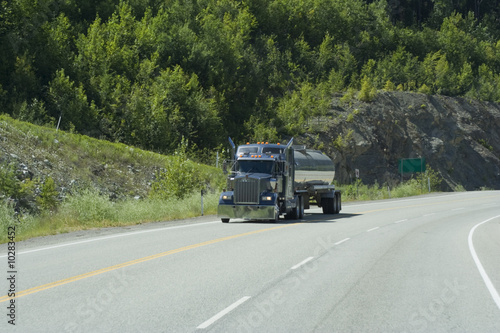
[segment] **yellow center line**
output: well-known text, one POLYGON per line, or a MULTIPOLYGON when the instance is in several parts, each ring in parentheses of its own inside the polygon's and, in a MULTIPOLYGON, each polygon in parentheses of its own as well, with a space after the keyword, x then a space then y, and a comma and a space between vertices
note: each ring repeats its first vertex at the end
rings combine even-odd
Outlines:
POLYGON ((98 275, 125 267, 174 254, 193 249, 212 244, 259 233, 278 229, 300 224, 304 222, 300 222, 298 223, 288 224, 249 232, 215 239, 203 242, 156 254, 115 265, 64 279, 25 290, 16 293, 15 297, 10 297, 6 296, 0 297, 0 303, 31 294, 80 280, 90 277, 98 275))

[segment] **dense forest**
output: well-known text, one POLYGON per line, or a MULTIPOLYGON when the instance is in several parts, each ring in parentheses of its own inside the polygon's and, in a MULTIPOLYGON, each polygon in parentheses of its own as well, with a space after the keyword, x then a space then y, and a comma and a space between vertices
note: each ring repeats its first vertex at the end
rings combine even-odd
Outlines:
POLYGON ((324 115, 329 108, 332 94, 342 92, 356 92, 358 98, 368 100, 379 90, 398 90, 445 95, 500 102, 500 2, 495 0, 220 0, 0 0, 0 112, 22 120, 48 125, 113 141, 117 141, 164 153, 171 153, 184 140, 197 149, 212 149, 226 142, 227 134, 239 140, 250 138, 272 139, 304 133, 308 118, 324 115))

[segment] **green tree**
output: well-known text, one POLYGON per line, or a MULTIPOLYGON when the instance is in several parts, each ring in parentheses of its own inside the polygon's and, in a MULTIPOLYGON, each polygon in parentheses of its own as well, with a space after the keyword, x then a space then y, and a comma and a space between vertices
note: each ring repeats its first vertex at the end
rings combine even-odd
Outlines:
POLYGON ((66 75, 63 69, 56 72, 56 77, 49 84, 49 89, 48 94, 50 103, 49 112, 53 118, 58 119, 61 117, 61 129, 69 129, 73 127, 81 133, 96 134, 93 130, 96 128, 97 116, 97 109, 93 103, 89 103, 82 84, 77 85, 66 75))

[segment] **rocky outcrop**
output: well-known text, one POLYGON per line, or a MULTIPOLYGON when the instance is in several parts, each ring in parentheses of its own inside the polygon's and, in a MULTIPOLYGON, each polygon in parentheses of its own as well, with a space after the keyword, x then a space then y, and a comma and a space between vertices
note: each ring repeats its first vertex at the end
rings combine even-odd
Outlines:
MULTIPOLYGON (((462 98, 398 92, 380 92, 373 101, 366 103, 355 100, 341 102, 339 95, 333 101, 333 107, 319 138, 325 143, 322 148, 333 158, 336 165, 336 178, 339 183, 350 183, 354 175, 354 170, 359 168, 362 181, 369 184, 375 182, 393 184, 399 182, 401 178, 398 169, 398 160, 404 158, 425 157, 427 165, 439 173, 444 181, 442 190, 452 190, 460 185, 469 191, 483 188, 500 189, 500 104, 488 102, 472 101, 462 98)), ((315 141, 309 138, 309 142, 315 141)))

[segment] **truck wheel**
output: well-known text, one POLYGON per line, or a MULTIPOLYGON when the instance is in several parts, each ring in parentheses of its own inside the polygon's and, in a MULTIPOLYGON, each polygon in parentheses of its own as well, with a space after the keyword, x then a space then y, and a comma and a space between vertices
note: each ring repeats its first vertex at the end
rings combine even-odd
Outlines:
POLYGON ((228 223, 230 219, 228 218, 223 218, 221 219, 222 223, 228 223))
POLYGON ((290 212, 286 214, 286 219, 289 220, 293 220, 298 218, 298 207, 294 207, 296 208, 293 208, 290 212))
POLYGON ((321 201, 321 203, 324 215, 325 214, 334 214, 334 198, 322 198, 321 201))
POLYGON ((328 214, 328 199, 326 198, 321 198, 321 205, 323 213, 324 214, 328 214))
POLYGON ((300 196, 297 196, 295 199, 296 203, 296 207, 293 208, 287 215, 287 219, 293 220, 296 219, 301 218, 299 217, 300 215, 300 196))
POLYGON ((335 195, 335 214, 338 214, 340 212, 341 208, 341 198, 339 194, 337 192, 335 195))
POLYGON ((298 219, 303 219, 304 217, 304 198, 301 196, 299 196, 299 210, 298 219))

